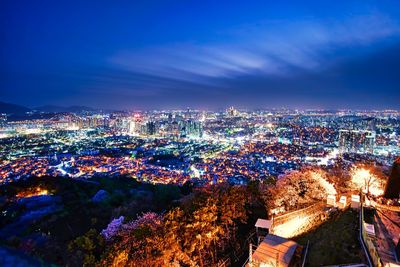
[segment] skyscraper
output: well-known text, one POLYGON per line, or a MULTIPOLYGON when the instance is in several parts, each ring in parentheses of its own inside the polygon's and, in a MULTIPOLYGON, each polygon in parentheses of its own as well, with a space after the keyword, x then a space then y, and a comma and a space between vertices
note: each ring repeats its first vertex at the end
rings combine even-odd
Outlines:
POLYGON ((152 121, 148 121, 145 125, 145 130, 147 135, 155 135, 157 131, 156 122, 152 121))
POLYGON ((373 153, 375 142, 375 132, 371 131, 353 130, 339 130, 339 149, 340 153, 373 153))
POLYGON ((180 137, 186 137, 191 136, 198 137, 202 137, 203 133, 203 127, 201 122, 197 121, 189 120, 185 120, 187 121, 181 121, 179 124, 180 137))

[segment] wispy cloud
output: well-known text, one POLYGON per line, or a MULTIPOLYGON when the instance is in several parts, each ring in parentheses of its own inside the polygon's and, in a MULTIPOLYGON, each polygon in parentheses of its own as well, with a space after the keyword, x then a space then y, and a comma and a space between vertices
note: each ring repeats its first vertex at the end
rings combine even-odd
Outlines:
POLYGON ((288 75, 294 69, 316 70, 325 64, 327 54, 338 53, 343 50, 364 47, 389 38, 400 35, 400 27, 397 22, 381 14, 375 14, 367 16, 355 17, 342 22, 330 21, 307 20, 294 22, 290 21, 268 22, 260 23, 255 26, 249 25, 238 28, 228 41, 212 43, 193 43, 189 42, 152 47, 132 51, 128 49, 117 53, 111 57, 110 61, 113 66, 132 72, 187 81, 204 82, 214 78, 227 78, 248 74, 279 75, 288 75))

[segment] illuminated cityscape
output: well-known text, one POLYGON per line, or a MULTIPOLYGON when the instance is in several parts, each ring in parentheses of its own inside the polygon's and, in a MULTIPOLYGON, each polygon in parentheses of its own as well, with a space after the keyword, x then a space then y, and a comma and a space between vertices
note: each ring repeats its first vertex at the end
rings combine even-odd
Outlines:
MULTIPOLYGON (((48 177, 63 177, 79 183, 86 181, 98 183, 99 179, 131 179, 137 182, 185 187, 189 185, 197 190, 209 190, 218 185, 245 188, 257 183, 260 196, 269 208, 270 215, 266 215, 274 224, 269 223, 269 238, 293 238, 311 230, 338 215, 336 210, 347 210, 356 196, 356 209, 360 208, 357 188, 361 188, 369 197, 367 201, 378 201, 384 190, 385 173, 400 154, 400 112, 392 110, 378 111, 356 111, 292 110, 288 109, 255 111, 239 110, 232 107, 221 111, 179 110, 119 112, 48 113, 47 118, 29 119, 36 112, 34 111, 21 121, 8 120, 10 114, 3 114, 4 120, 1 127, 1 155, 0 174, 1 182, 5 187, 35 178, 48 177), (296 199, 299 182, 313 194, 296 199), (301 214, 293 217, 292 212, 301 214)), ((45 184, 25 188, 14 196, 19 200, 53 196, 52 190, 45 184)), ((31 220, 37 220, 60 209, 57 198, 49 200, 50 207, 39 208, 31 220)), ((107 201, 114 192, 101 189, 91 197, 94 203, 107 201)), ((254 242, 255 258, 264 259, 263 254, 257 250, 257 243, 262 241, 257 237, 254 242)), ((13 216, 11 204, 2 214, 7 218, 13 216)), ((2 237, 10 236, 6 225, 0 233, 2 237)), ((21 231, 21 226, 10 223, 14 231, 21 231)), ((293 255, 295 263, 305 256, 300 252, 298 259, 293 255)), ((399 191, 390 194, 398 198, 399 191)), ((398 215, 384 214, 388 218, 398 215)))
POLYGON ((0 139, 0 266, 148 266, 283 267, 326 266, 379 267, 400 266, 400 75, 400 6, 394 1, 321 3, 317 1, 301 4, 292 1, 241 3, 154 3, 136 1, 129 3, 75 3, 49 2, 45 4, 19 3, 7 0, 0 4, 0 28, 5 38, 0 47, 0 139))
POLYGON ((368 112, 340 112, 278 110, 254 112, 229 109, 225 112, 209 112, 193 110, 185 111, 158 111, 139 113, 122 112, 115 114, 57 114, 47 119, 4 122, 1 128, 1 184, 32 176, 64 176, 74 178, 90 178, 97 175, 117 176, 126 174, 138 180, 154 183, 174 183, 182 185, 190 179, 202 184, 211 184, 219 182, 246 183, 253 180, 262 180, 272 176, 278 176, 288 170, 295 170, 305 166, 332 166, 339 163, 344 159, 352 161, 375 161, 381 164, 391 164, 400 153, 400 138, 397 132, 400 126, 398 118, 400 113, 396 111, 368 112), (372 117, 377 129, 373 131, 351 130, 346 128, 349 123, 353 126, 363 127, 366 121, 370 122, 372 117))

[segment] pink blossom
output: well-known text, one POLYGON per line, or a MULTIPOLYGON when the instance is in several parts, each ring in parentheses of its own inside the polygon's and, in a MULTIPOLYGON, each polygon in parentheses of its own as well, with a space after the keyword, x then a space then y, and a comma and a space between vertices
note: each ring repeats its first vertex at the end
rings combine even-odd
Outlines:
POLYGON ((122 223, 124 220, 124 216, 121 216, 117 219, 113 219, 108 225, 106 229, 102 230, 101 234, 103 235, 106 240, 109 240, 113 238, 118 232, 121 228, 123 224, 122 223))

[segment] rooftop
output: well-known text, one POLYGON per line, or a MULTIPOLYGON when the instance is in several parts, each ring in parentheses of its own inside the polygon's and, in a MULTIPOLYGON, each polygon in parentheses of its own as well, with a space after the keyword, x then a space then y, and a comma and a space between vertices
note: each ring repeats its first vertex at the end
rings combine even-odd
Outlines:
POLYGON ((253 261, 259 263, 274 263, 277 261, 279 262, 279 266, 289 266, 295 254, 296 250, 299 246, 296 242, 286 239, 282 237, 271 234, 268 234, 261 243, 253 254, 252 257, 253 261))

